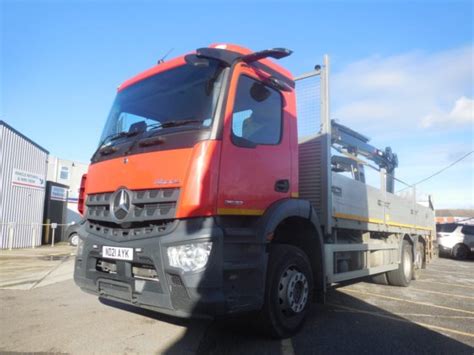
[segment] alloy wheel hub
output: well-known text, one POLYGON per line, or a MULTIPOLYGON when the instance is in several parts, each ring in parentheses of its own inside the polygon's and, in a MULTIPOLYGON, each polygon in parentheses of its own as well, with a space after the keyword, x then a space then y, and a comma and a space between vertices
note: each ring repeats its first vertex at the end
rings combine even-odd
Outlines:
POLYGON ((305 307, 308 301, 309 287, 307 279, 304 274, 300 272, 294 267, 289 267, 281 276, 279 284, 279 303, 281 311, 287 316, 296 313, 300 313, 305 307))

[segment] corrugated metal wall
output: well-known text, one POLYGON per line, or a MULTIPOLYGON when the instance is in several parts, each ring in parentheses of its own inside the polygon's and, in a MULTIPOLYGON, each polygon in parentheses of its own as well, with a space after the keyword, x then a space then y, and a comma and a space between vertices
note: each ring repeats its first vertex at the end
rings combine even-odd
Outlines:
MULTIPOLYGON (((45 189, 16 186, 12 185, 12 175, 14 169, 18 169, 42 176, 46 179, 47 161, 48 153, 41 149, 17 132, 0 122, 0 248, 4 249, 9 247, 8 242, 8 227, 7 223, 14 222, 15 226, 13 236, 13 248, 31 247, 33 243, 32 236, 32 224, 42 224, 45 194, 45 189)), ((41 229, 38 229, 34 243, 36 247, 41 244, 41 229)))

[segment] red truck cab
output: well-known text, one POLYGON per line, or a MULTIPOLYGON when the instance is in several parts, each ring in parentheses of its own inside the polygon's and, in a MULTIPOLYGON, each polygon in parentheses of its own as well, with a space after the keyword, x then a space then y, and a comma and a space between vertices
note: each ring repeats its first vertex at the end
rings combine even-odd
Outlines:
MULTIPOLYGON (((263 310, 272 335, 282 336, 296 330, 301 324, 314 291, 320 295, 324 292, 322 241, 316 214, 308 202, 298 199, 298 150, 294 82, 288 71, 266 57, 283 58, 292 52, 282 49, 256 52, 234 45, 212 45, 153 67, 123 83, 119 88, 98 147, 92 158, 83 193, 85 223, 78 232, 81 238, 75 268, 75 281, 83 290, 103 297, 178 316, 211 316, 263 310), (275 270, 269 267, 270 244, 277 239, 278 230, 287 230, 286 238, 290 227, 295 235, 294 240, 300 248, 287 256, 304 260, 313 270, 306 270, 304 265, 288 269, 286 276, 277 282, 273 281, 275 270), (313 231, 311 238, 304 239, 303 224, 313 231), (317 259, 306 254, 318 251, 322 254, 317 259)), ((280 258, 289 252, 275 247, 274 254, 280 258)))

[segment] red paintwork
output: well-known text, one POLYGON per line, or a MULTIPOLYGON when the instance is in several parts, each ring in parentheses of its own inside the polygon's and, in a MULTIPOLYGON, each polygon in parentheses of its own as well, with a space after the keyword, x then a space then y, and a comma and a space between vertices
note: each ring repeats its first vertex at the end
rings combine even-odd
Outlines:
POLYGON ((94 164, 89 167, 87 182, 87 193, 113 192, 122 186, 132 190, 162 188, 181 187, 188 171, 193 150, 192 148, 183 149, 160 151, 142 154, 132 155, 109 160, 94 164), (157 180, 172 181, 176 181, 176 183, 157 184, 157 180), (124 162, 126 158, 127 163, 124 162))
MULTIPOLYGON (((185 57, 188 54, 175 58, 167 62, 162 63, 155 66, 141 73, 126 81, 119 86, 118 91, 120 91, 131 85, 149 77, 159 73, 179 66, 185 64, 185 57)), ((293 79, 292 73, 284 68, 268 59, 263 59, 259 61, 264 64, 286 76, 291 79, 293 79)), ((229 44, 224 44, 228 50, 244 54, 249 54, 253 52, 249 49, 237 45, 229 44)), ((208 47, 217 47, 223 44, 212 44, 208 47)))
MULTIPOLYGON (((125 187, 131 190, 180 187, 181 191, 177 209, 177 218, 185 218, 195 216, 209 216, 218 214, 218 209, 251 210, 263 211, 271 204, 280 199, 290 197, 292 192, 298 191, 298 172, 297 165, 298 157, 294 92, 282 92, 284 104, 283 113, 283 135, 280 145, 260 145, 253 149, 242 148, 234 145, 230 140, 232 111, 238 77, 243 74, 263 79, 269 75, 242 63, 237 65, 232 78, 225 115, 223 137, 222 141, 211 140, 199 142, 192 148, 161 151, 128 156, 126 164, 123 157, 92 164, 89 168, 82 198, 87 194, 114 191, 121 187, 125 187), (280 179, 290 179, 290 189, 288 193, 279 193, 274 191, 275 182, 280 179), (241 206, 228 206, 224 200, 244 201, 241 206), (166 180, 169 182, 162 185, 159 180, 166 180)), ((148 77, 184 64, 184 55, 177 58, 158 65, 126 81, 119 87, 119 91, 148 77)), ((265 58, 261 62, 289 78, 293 77, 287 70, 265 58)), ((228 44, 226 49, 245 54, 251 53, 250 49, 228 44)))
POLYGON ((181 190, 177 213, 177 218, 184 218, 194 216, 210 216, 216 214, 216 202, 218 189, 219 171, 219 166, 221 147, 221 142, 214 140, 206 140, 195 145, 184 183, 181 190))
POLYGON ((84 210, 86 191, 85 193, 86 187, 87 174, 83 174, 81 179, 80 190, 79 188, 78 207, 78 211, 82 217, 83 213, 84 215, 84 210))
POLYGON ((228 98, 228 104, 226 109, 222 147, 222 153, 219 184, 218 209, 233 209, 258 214, 263 211, 271 204, 280 199, 290 197, 292 191, 297 191, 297 174, 292 167, 292 161, 297 159, 297 150, 290 149, 296 127, 294 93, 282 93, 284 106, 283 111, 283 135, 279 145, 259 145, 253 149, 239 147, 234 145, 231 140, 231 128, 233 105, 235 98, 238 80, 239 76, 244 74, 260 80, 269 75, 252 68, 245 64, 239 64, 233 76, 228 98), (274 191, 275 182, 281 179, 290 179, 290 189, 287 194, 274 191), (243 201, 240 205, 229 204, 226 200, 243 201))

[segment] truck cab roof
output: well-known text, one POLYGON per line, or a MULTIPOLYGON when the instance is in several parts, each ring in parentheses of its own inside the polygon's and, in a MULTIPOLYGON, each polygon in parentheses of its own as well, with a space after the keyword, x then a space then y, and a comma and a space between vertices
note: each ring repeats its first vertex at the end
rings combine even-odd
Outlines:
MULTIPOLYGON (((186 55, 204 55, 203 53, 206 49, 210 49, 223 52, 221 53, 228 55, 225 57, 238 59, 238 58, 255 53, 247 48, 232 44, 211 44, 209 47, 197 49, 196 51, 175 58, 169 61, 160 63, 148 69, 125 81, 118 88, 118 92, 138 82, 156 74, 160 73, 184 64, 186 61, 186 55)), ((270 73, 272 75, 284 80, 289 86, 294 87, 293 75, 287 69, 266 58, 258 60, 253 64, 260 69, 270 73)), ((292 53, 288 50, 288 54, 292 53)), ((218 59, 216 56, 212 58, 218 59)))

